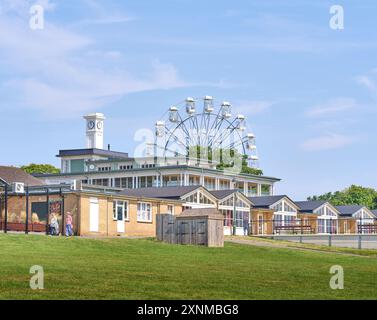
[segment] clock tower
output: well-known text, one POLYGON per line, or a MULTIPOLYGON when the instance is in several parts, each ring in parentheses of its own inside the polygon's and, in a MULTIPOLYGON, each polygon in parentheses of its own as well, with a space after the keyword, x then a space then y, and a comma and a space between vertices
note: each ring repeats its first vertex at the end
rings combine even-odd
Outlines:
POLYGON ((104 122, 105 118, 103 114, 101 113, 93 113, 85 116, 84 115, 84 119, 86 119, 86 147, 89 149, 95 148, 98 149, 103 149, 104 144, 103 139, 104 122))

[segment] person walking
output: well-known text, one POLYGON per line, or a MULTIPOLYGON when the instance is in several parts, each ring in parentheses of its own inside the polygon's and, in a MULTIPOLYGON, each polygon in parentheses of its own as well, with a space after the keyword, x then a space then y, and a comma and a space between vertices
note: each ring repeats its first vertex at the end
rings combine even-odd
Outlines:
POLYGON ((51 235, 59 235, 59 225, 58 220, 55 213, 52 213, 50 223, 51 230, 50 228, 51 235))
POLYGON ((70 212, 67 212, 66 220, 66 224, 65 233, 67 237, 72 236, 73 236, 73 218, 70 212))

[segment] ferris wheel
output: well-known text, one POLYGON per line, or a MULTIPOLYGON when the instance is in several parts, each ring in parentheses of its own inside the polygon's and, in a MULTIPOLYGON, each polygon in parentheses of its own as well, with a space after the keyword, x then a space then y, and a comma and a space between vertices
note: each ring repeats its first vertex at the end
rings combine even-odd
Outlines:
POLYGON ((242 156, 250 168, 259 168, 259 160, 255 140, 255 136, 247 127, 246 117, 241 114, 232 115, 232 107, 229 102, 224 101, 216 108, 214 99, 210 95, 203 98, 197 98, 188 97, 183 101, 170 107, 160 120, 155 123, 155 142, 149 144, 154 147, 154 155, 159 154, 164 158, 187 157, 190 151, 198 147, 213 151, 220 150, 231 150, 242 156))

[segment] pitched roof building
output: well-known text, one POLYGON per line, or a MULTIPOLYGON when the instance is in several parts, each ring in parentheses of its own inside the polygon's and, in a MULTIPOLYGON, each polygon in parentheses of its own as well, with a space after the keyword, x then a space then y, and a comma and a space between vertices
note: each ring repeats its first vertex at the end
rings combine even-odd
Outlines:
POLYGON ((354 215, 358 212, 364 208, 368 210, 369 211, 368 209, 361 205, 345 205, 341 206, 336 206, 337 210, 339 211, 342 216, 348 216, 350 217, 354 215))
POLYGON ((21 169, 16 167, 4 166, 0 166, 0 182, 5 183, 9 185, 15 183, 24 183, 25 185, 32 186, 38 186, 43 185, 43 182, 40 180, 25 172, 21 169))
POLYGON ((314 213, 315 210, 319 209, 319 208, 327 203, 327 201, 322 200, 318 200, 316 201, 295 201, 296 205, 300 208, 300 212, 310 213, 314 213))

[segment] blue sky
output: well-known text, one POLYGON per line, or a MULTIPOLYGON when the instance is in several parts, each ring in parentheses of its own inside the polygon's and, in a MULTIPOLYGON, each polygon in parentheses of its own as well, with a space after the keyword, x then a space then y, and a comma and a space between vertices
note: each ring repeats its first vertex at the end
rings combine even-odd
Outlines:
POLYGON ((234 111, 244 113, 248 118, 248 124, 256 134, 261 166, 265 174, 282 178, 275 192, 288 194, 297 199, 303 199, 310 195, 342 189, 353 183, 377 188, 376 152, 377 82, 377 24, 375 17, 376 1, 265 0, 257 1, 203 1, 181 0, 148 1, 144 0, 126 1, 75 0, 55 1, 0 0, 0 74, 1 164, 18 165, 33 162, 59 164, 55 156, 59 149, 85 147, 83 113, 102 112, 106 114, 105 143, 111 143, 113 149, 132 153, 137 144, 132 137, 138 128, 151 128, 169 106, 189 96, 213 95, 217 101, 228 100, 233 104, 234 111), (29 29, 30 6, 39 2, 45 9, 45 27, 42 31, 29 29), (344 8, 344 30, 334 30, 329 27, 330 5, 339 4, 344 8))

